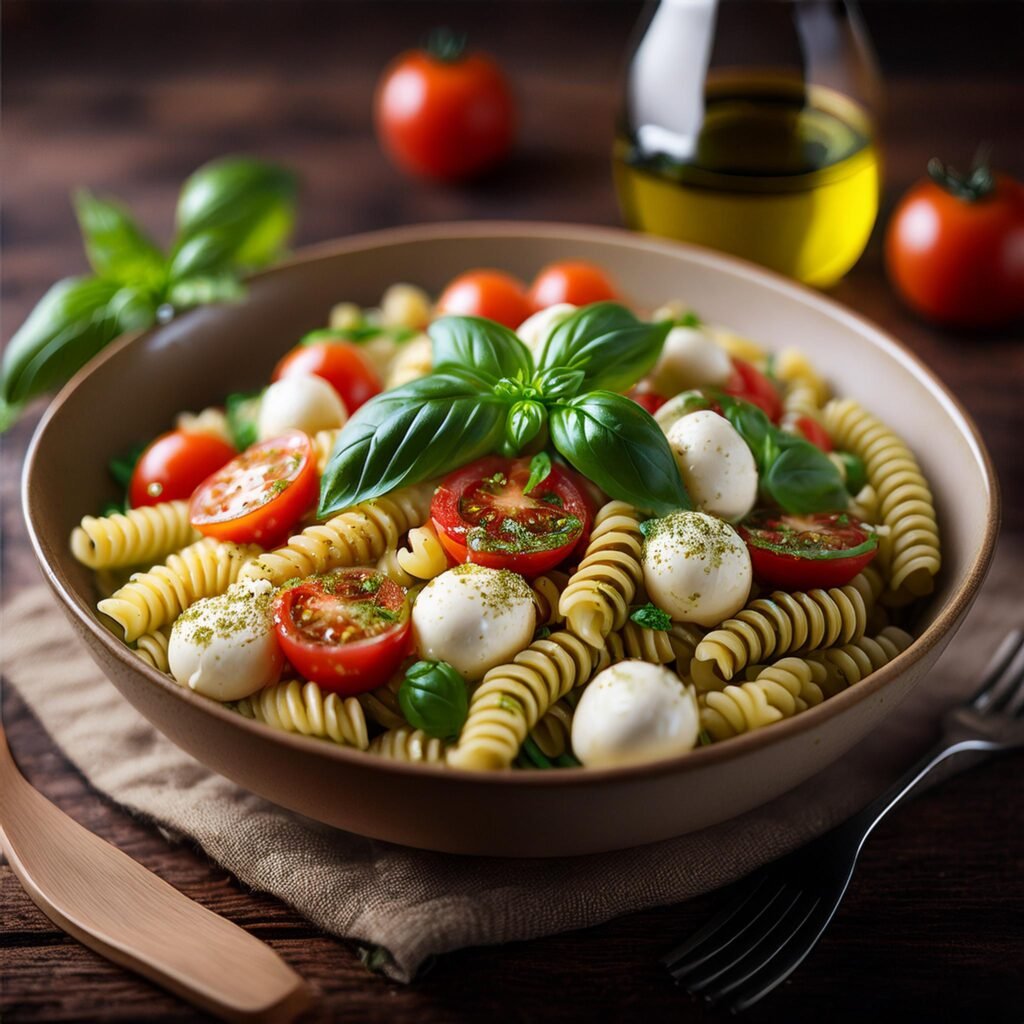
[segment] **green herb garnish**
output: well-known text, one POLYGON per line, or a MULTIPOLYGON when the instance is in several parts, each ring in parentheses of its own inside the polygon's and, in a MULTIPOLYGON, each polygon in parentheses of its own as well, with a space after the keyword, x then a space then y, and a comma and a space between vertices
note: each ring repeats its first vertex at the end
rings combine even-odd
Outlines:
POLYGON ((671 628, 672 620, 669 614, 652 603, 648 602, 647 604, 634 610, 630 615, 631 621, 647 629, 666 631, 671 628))

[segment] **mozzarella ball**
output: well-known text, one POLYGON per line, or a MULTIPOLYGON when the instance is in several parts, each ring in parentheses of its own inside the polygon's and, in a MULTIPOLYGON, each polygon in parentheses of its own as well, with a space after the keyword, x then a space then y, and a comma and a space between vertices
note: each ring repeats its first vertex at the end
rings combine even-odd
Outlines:
POLYGON ((478 680, 491 668, 509 661, 532 641, 536 616, 531 587, 516 573, 466 563, 447 571, 431 580, 417 597, 411 613, 416 651, 422 658, 446 661, 469 681, 478 680))
POLYGON ((668 430, 667 437, 688 492, 700 509, 728 520, 739 520, 751 511, 757 499, 758 487, 758 471, 751 451, 739 433, 726 418, 710 410, 700 410, 679 418, 668 430))
POLYGON ((599 673, 584 691, 575 710, 571 732, 572 747, 576 757, 587 767, 608 767, 652 761, 685 753, 694 747, 699 733, 699 713, 694 689, 664 666, 631 660, 617 663, 599 673))
POLYGON ((309 375, 286 376, 270 385, 262 396, 258 421, 259 440, 264 440, 278 436, 290 429, 299 429, 311 435, 320 430, 340 428, 347 421, 347 413, 344 404, 332 386, 320 377, 309 375))
POLYGON ((642 558, 646 590, 651 600, 678 621, 686 621, 706 626, 716 625, 741 609, 747 601, 752 581, 752 566, 746 545, 733 528, 721 519, 700 512, 678 511, 662 519, 651 520, 644 543, 642 558))
POLYGON ((701 329, 692 327, 674 327, 668 332, 661 355, 650 376, 651 387, 662 395, 673 395, 684 390, 702 387, 722 385, 728 381, 733 372, 733 367, 727 352, 701 329))
POLYGON ((169 670, 178 683, 206 696, 222 702, 242 699, 278 681, 284 661, 273 626, 271 607, 275 588, 266 580, 251 580, 232 585, 225 594, 196 601, 177 619, 172 629, 168 650, 169 670))
POLYGON ((541 310, 527 318, 517 329, 517 335, 535 356, 538 355, 545 342, 552 331, 575 311, 577 307, 569 303, 557 303, 541 310))

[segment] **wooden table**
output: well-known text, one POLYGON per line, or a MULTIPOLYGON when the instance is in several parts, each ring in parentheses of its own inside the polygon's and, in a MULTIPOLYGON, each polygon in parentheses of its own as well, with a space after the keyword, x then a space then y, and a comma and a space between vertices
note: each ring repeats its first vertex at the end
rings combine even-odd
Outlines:
MULTIPOLYGON (((633 3, 464 5, 344 3, 6 3, 4 7, 3 338, 8 338, 50 281, 85 269, 67 195, 79 183, 123 197, 158 236, 168 236, 176 187, 191 169, 221 152, 250 151, 287 162, 304 178, 299 243, 400 223, 482 217, 534 218, 617 224, 608 163, 609 136, 618 93, 614 75, 638 9, 633 3), (468 28, 480 45, 500 55, 513 76, 523 116, 516 158, 488 180, 460 190, 408 182, 386 163, 373 140, 370 115, 373 80, 389 55, 442 22, 468 28)), ((850 894, 828 936, 792 980, 748 1017, 755 1021, 862 1021, 866 1014, 907 1021, 1019 1021, 1024 1000, 1022 929, 1024 917, 1024 778, 1019 757, 1007 757, 933 790, 884 825, 870 842, 850 894)), ((656 965, 657 955, 713 912, 721 897, 709 895, 683 906, 629 915, 598 928, 500 948, 470 949, 445 957, 413 987, 395 986, 365 970, 352 945, 324 936, 272 898, 249 893, 197 851, 168 842, 92 791, 8 687, 2 709, 12 748, 27 777, 62 808, 200 902, 264 938, 324 992, 323 1016, 372 1021, 704 1019, 705 1012, 671 987, 656 965)), ((870 4, 866 13, 887 74, 886 209, 935 152, 965 164, 979 139, 993 140, 1000 165, 1024 178, 1024 83, 1019 64, 1020 4, 870 4)), ((953 388, 977 420, 1002 475, 1006 530, 1023 531, 1024 346, 1019 330, 982 338, 933 330, 906 313, 886 285, 877 230, 867 254, 833 294, 905 340, 953 388)), ((3 916, 1 1009, 7 1021, 189 1020, 190 1008, 85 950, 42 917, 5 866, 0 868, 3 916)), ((2 441, 5 598, 37 579, 20 516, 17 473, 38 409, 2 441)))

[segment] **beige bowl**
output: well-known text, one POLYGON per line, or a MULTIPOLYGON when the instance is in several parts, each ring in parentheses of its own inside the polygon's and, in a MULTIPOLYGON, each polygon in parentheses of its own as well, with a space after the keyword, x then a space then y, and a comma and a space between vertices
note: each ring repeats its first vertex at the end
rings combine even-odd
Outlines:
POLYGON ((24 506, 33 545, 51 587, 94 658, 128 700, 172 740, 207 765, 258 794, 326 823, 372 837, 429 849, 469 854, 549 856, 605 851, 654 841, 713 825, 780 795, 834 761, 892 711, 937 659, 968 610, 989 566, 998 525, 998 495, 992 467, 974 426, 960 406, 920 362, 879 329, 813 291, 731 258, 620 231, 548 224, 476 223, 391 230, 321 246, 253 280, 245 303, 200 310, 106 350, 63 390, 38 428, 25 465, 24 506), (411 280, 436 293, 454 274, 475 266, 498 266, 528 278, 550 260, 584 258, 604 266, 635 305, 652 308, 675 296, 689 301, 705 316, 773 347, 800 346, 842 394, 857 398, 902 434, 914 448, 935 490, 945 551, 941 582, 922 619, 923 631, 911 648, 869 680, 788 721, 669 761, 622 769, 485 774, 391 763, 325 742, 273 730, 187 691, 148 667, 108 632, 95 613, 91 574, 70 556, 67 537, 79 518, 112 496, 105 467, 108 456, 168 428, 177 412, 221 401, 227 392, 260 386, 279 357, 306 331, 323 324, 330 306, 343 299, 373 305, 390 282, 411 280))

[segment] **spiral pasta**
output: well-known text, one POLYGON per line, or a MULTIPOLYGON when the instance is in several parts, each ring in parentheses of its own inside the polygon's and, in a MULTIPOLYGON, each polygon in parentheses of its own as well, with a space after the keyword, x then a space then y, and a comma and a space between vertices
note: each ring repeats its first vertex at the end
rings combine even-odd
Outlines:
POLYGON ((624 658, 641 660, 655 664, 665 664, 675 660, 676 654, 668 631, 646 628, 630 620, 614 634, 620 639, 623 653, 616 660, 624 658))
POLYGON ((548 572, 535 578, 531 584, 537 616, 536 621, 538 626, 550 626, 564 623, 564 617, 559 610, 559 601, 562 593, 566 588, 569 578, 568 574, 557 570, 549 570, 548 572))
POLYGON ((185 412, 178 414, 175 423, 176 428, 186 433, 195 433, 208 434, 232 446, 233 443, 226 414, 222 408, 210 406, 197 413, 185 412))
POLYGON ((399 585, 409 587, 423 581, 432 579, 446 570, 449 566, 448 556, 438 537, 436 528, 430 521, 422 527, 409 529, 406 545, 396 549, 388 549, 377 562, 377 567, 399 585))
POLYGON ((673 622, 668 632, 668 638, 674 652, 677 672, 685 681, 689 681, 690 665, 699 644, 705 636, 705 631, 694 625, 687 623, 673 622))
POLYGON ((567 628, 592 646, 599 647, 609 633, 624 626, 628 618, 631 603, 644 577, 641 562, 643 541, 638 513, 634 507, 622 501, 610 501, 601 508, 596 516, 586 553, 577 570, 570 579, 559 601, 559 612, 566 620, 567 628))
POLYGON ((890 590, 913 598, 930 594, 941 563, 938 528, 931 492, 915 458, 904 442, 878 419, 862 408, 854 399, 831 400, 824 408, 822 420, 838 447, 851 451, 864 461, 868 480, 877 495, 880 520, 888 528, 880 546, 879 558, 888 577, 890 590))
POLYGON ((145 633, 154 631, 170 623, 196 600, 221 594, 238 579, 243 565, 260 551, 259 547, 242 545, 205 538, 169 556, 164 564, 156 566, 146 572, 133 574, 129 582, 110 597, 99 602, 98 609, 123 628, 126 641, 133 641, 145 633))
POLYGON ((101 517, 85 516, 71 534, 70 543, 72 553, 79 562, 93 569, 105 569, 152 563, 200 538, 190 523, 188 502, 182 500, 135 508, 122 513, 101 517))
POLYGON ((145 633, 136 640, 136 653, 140 659, 158 670, 165 673, 169 671, 168 649, 171 627, 167 625, 150 633, 145 633))
POLYGON ((907 648, 913 641, 913 636, 898 627, 888 626, 874 637, 866 636, 843 646, 809 655, 808 660, 820 664, 826 671, 826 676, 821 685, 822 690, 830 697, 861 680, 886 664, 907 648))
POLYGON ((427 335, 418 335, 403 345, 390 363, 386 380, 387 389, 391 389, 429 374, 432 369, 432 343, 427 335))
POLYGON ((820 687, 826 676, 825 668, 817 662, 792 657, 782 659, 773 665, 761 668, 754 678, 740 685, 728 685, 723 690, 704 693, 699 696, 700 725, 717 741, 765 726, 792 716, 823 699, 820 687))
POLYGON ((836 643, 846 643, 864 635, 871 591, 869 581, 860 580, 840 588, 790 593, 775 590, 769 597, 756 599, 705 637, 697 646, 690 670, 698 690, 717 689, 746 665, 780 654, 830 647, 836 643))
POLYGON ((342 567, 374 564, 388 549, 397 548, 398 538, 414 524, 422 522, 428 513, 434 485, 421 484, 352 507, 324 523, 311 526, 291 538, 285 546, 255 558, 246 565, 240 575, 242 579, 266 578, 276 586, 294 577, 304 577, 342 567))
POLYGON ((391 729, 375 737, 368 747, 369 753, 396 761, 416 763, 444 764, 447 748, 443 741, 420 730, 414 730, 405 726, 391 729))
POLYGON ((320 476, 324 474, 335 444, 342 428, 331 428, 318 431, 312 437, 312 442, 317 472, 320 476))
POLYGON ((362 707, 354 697, 342 699, 337 693, 324 694, 317 683, 292 680, 267 687, 235 704, 235 709, 244 716, 264 723, 280 730, 320 738, 329 739, 338 744, 364 750, 369 746, 367 727, 362 707))
POLYGON ((374 689, 358 694, 356 699, 360 702, 367 717, 388 730, 404 727, 407 723, 401 710, 398 700, 398 691, 403 678, 399 676, 374 689))
POLYGON ((553 704, 539 720, 529 735, 544 755, 552 759, 557 758, 566 753, 571 753, 571 731, 577 691, 573 691, 553 704))
POLYGON ((468 715, 457 744, 448 754, 448 763, 455 767, 469 769, 504 769, 510 766, 525 738, 551 706, 575 687, 587 681, 600 666, 601 652, 567 630, 534 642, 507 664, 495 667, 488 672, 471 697, 468 715))

